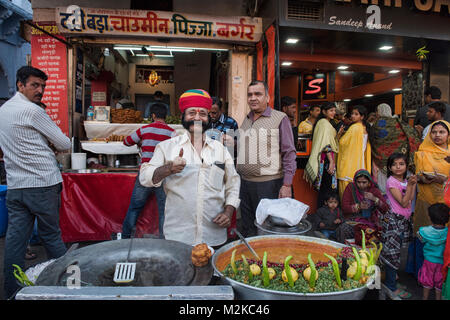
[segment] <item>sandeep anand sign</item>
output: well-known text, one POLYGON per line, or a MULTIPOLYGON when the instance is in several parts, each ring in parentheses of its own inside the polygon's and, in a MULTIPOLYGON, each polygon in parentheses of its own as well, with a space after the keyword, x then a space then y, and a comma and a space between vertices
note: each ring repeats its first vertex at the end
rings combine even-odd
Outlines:
POLYGON ((216 17, 159 11, 129 10, 113 9, 81 8, 75 5, 67 7, 56 8, 56 22, 61 33, 68 34, 111 35, 122 36, 127 35, 142 36, 187 38, 236 41, 241 42, 258 42, 262 33, 262 19, 247 17, 216 17))

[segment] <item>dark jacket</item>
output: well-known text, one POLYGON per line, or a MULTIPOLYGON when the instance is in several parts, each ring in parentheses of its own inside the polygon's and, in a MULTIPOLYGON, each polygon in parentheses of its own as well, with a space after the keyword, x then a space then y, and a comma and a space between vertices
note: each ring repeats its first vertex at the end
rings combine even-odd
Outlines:
POLYGON ((315 214, 312 215, 310 221, 312 222, 314 231, 315 230, 325 229, 328 230, 334 230, 340 225, 333 222, 337 219, 341 219, 342 222, 343 220, 343 215, 342 211, 339 207, 332 211, 326 206, 323 206, 317 210, 315 214), (321 222, 325 224, 325 227, 322 228, 319 226, 321 222))

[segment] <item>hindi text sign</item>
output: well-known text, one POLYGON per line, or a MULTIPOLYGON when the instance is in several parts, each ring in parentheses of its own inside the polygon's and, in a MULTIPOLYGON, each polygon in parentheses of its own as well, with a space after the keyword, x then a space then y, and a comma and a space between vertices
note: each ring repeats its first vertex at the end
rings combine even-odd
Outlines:
POLYGON ((85 8, 81 8, 75 5, 56 8, 56 22, 61 33, 68 34, 111 35, 123 36, 124 35, 169 37, 235 41, 244 42, 258 42, 262 33, 262 19, 257 17, 216 17, 159 11, 85 8))

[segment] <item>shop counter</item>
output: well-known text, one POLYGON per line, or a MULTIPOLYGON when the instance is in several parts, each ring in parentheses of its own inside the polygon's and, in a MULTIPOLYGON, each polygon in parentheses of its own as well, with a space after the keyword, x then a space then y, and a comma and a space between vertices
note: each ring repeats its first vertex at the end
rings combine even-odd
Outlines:
MULTIPOLYGON (((112 233, 121 232, 122 224, 128 208, 137 173, 91 173, 87 174, 77 173, 63 173, 63 189, 61 195, 60 224, 63 242, 99 241, 110 240, 112 233)), ((155 195, 151 195, 139 217, 136 227, 136 237, 140 237, 145 234, 158 234, 158 213, 155 195)))

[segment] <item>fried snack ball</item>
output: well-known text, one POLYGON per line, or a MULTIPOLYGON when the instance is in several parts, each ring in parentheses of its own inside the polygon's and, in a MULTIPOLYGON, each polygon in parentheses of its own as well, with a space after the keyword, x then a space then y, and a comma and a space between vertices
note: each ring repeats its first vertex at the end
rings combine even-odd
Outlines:
POLYGON ((196 267, 200 267, 204 266, 208 263, 209 259, 211 256, 211 252, 207 245, 204 243, 202 243, 197 245, 193 248, 191 256, 192 262, 196 267))

